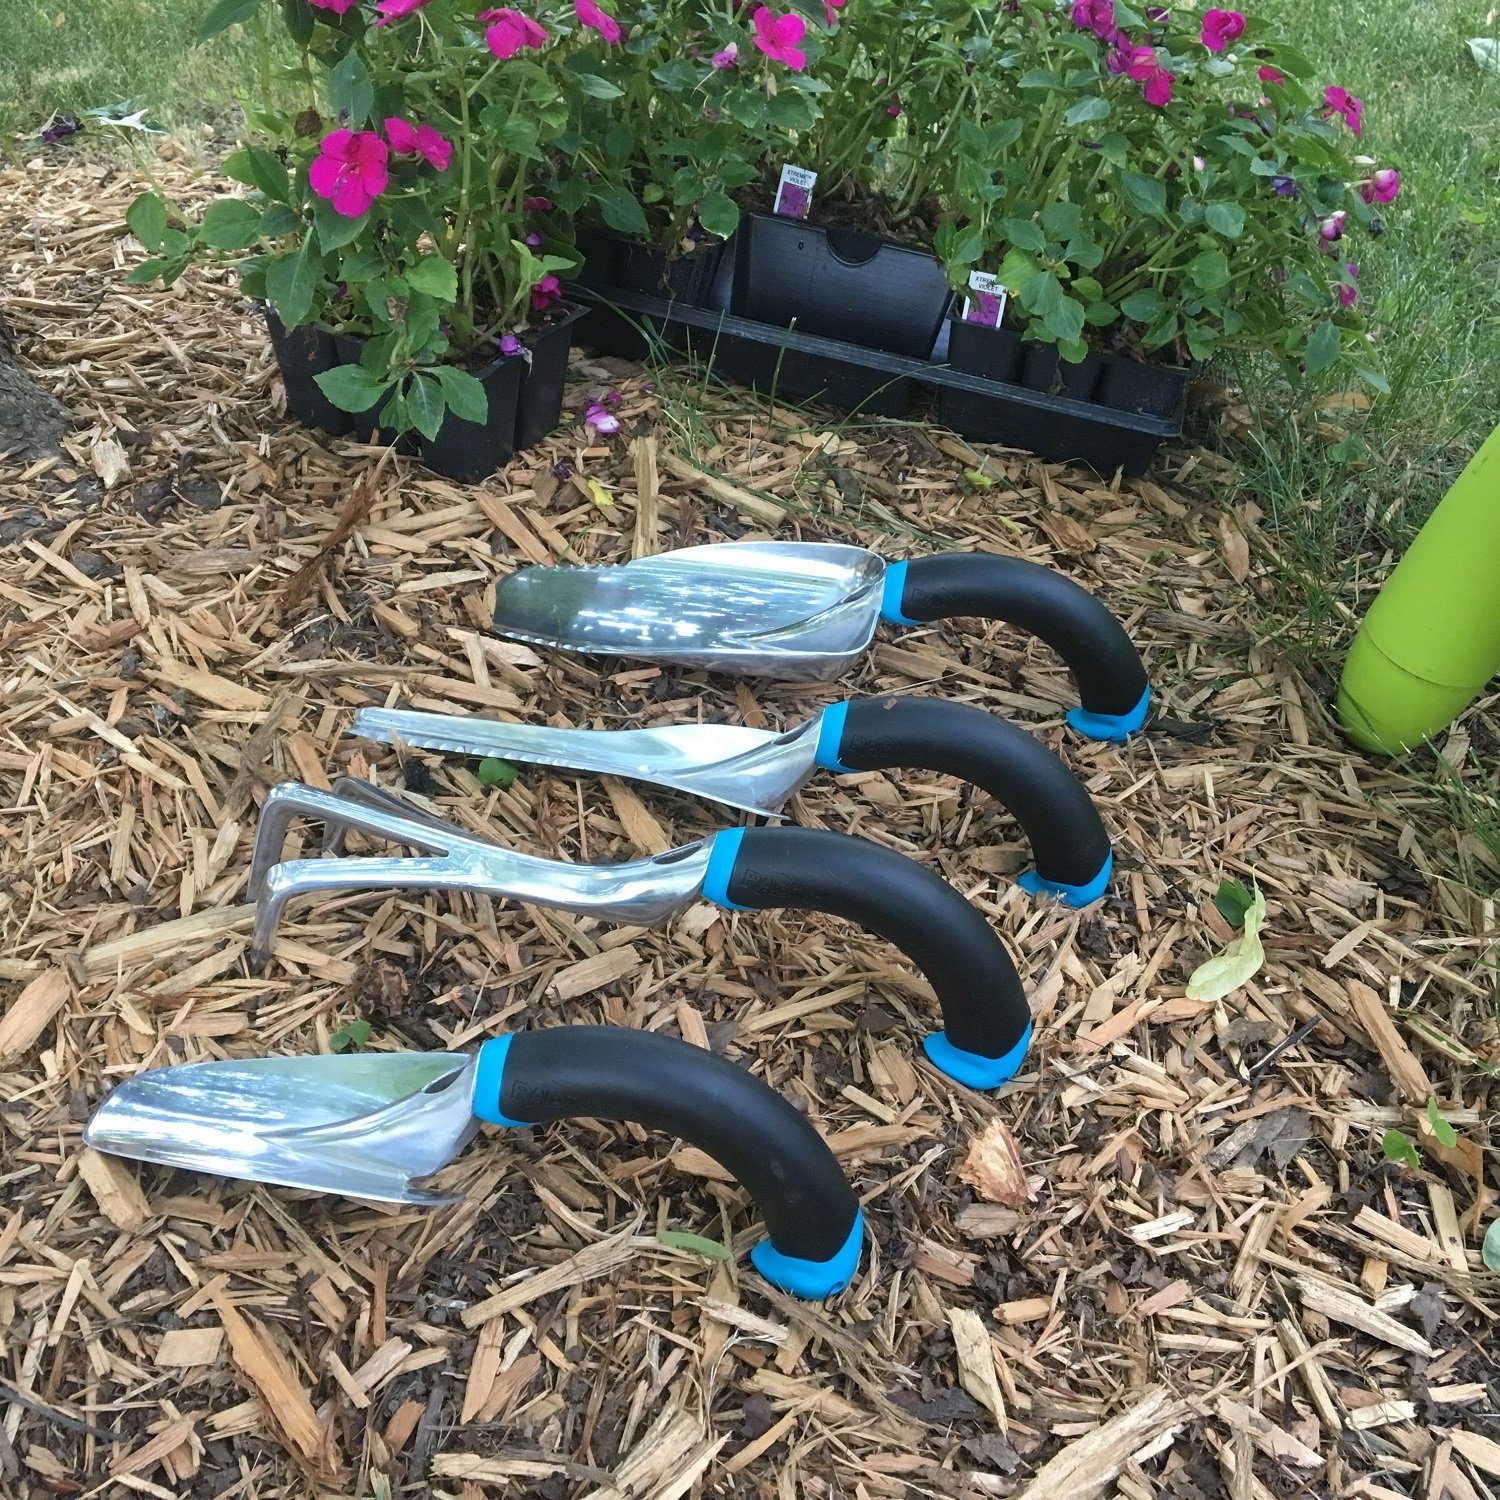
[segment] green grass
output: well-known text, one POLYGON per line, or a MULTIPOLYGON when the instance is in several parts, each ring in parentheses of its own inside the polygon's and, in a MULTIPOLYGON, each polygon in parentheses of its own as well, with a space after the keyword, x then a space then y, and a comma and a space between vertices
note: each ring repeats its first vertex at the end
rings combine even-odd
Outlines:
POLYGON ((248 38, 197 43, 195 31, 211 0, 5 0, 3 38, 0 44, 0 140, 33 138, 53 113, 72 114, 133 99, 166 127, 225 122, 236 114, 236 95, 254 84, 254 49, 248 38))

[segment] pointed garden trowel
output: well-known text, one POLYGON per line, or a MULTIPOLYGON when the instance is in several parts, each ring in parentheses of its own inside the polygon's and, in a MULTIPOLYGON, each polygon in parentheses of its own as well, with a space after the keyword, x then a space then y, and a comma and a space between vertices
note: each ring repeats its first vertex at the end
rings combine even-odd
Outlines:
POLYGON ((1147 677, 1130 638, 1106 608, 1086 590, 1057 572, 1023 560, 986 553, 950 553, 893 563, 863 548, 838 544, 773 540, 734 542, 691 547, 610 567, 524 567, 499 582, 495 595, 494 628, 502 635, 553 648, 650 660, 790 681, 831 681, 850 668, 869 646, 878 621, 908 627, 959 616, 976 616, 1010 623, 1044 640, 1063 658, 1077 682, 1082 704, 1067 714, 1068 723, 1093 739, 1124 740, 1145 722, 1150 700, 1147 677))
POLYGON ((168 1166, 379 1201, 435 1206, 458 1201, 414 1186, 457 1156, 484 1121, 513 1128, 576 1117, 635 1122, 686 1140, 717 1161, 744 1185, 761 1213, 770 1236, 751 1250, 751 1261, 769 1283, 803 1298, 824 1298, 845 1287, 858 1267, 863 1227, 858 1202, 825 1142, 790 1103, 742 1068, 681 1040, 622 1028, 579 1026, 518 1033, 487 1041, 476 1053, 377 1053, 196 1063, 149 1072, 118 1086, 85 1127, 84 1142, 95 1150, 168 1166))
POLYGON ((1085 906, 1105 893, 1111 866, 1110 841, 1088 791, 1060 759, 1032 735, 1005 720, 968 705, 918 696, 887 696, 832 704, 816 717, 782 733, 733 725, 680 724, 629 730, 579 730, 392 709, 363 709, 356 713, 350 732, 367 738, 484 757, 492 756, 649 782, 765 816, 773 816, 821 768, 838 774, 913 766, 958 776, 984 789, 1018 819, 1032 848, 1036 868, 1021 877, 1022 886, 1036 893, 1055 893, 1074 906, 1085 906))

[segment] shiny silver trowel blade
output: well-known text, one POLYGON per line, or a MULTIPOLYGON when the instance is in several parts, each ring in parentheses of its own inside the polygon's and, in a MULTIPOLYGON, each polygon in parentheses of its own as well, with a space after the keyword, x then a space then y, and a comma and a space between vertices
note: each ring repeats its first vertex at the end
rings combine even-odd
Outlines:
POLYGON ((533 567, 517 571, 497 585, 494 623, 498 633, 537 644, 576 651, 627 656, 743 674, 772 674, 783 680, 822 681, 838 676, 868 647, 879 617, 886 562, 866 549, 836 544, 760 541, 699 546, 608 567, 533 567))
POLYGON ((83 1139, 93 1149, 162 1165, 366 1199, 433 1206, 459 1201, 413 1188, 410 1180, 439 1171, 462 1149, 478 1128, 472 1109, 473 1059, 454 1053, 373 1053, 207 1062, 155 1070, 118 1086, 87 1124, 83 1139))
POLYGON ((527 763, 616 776, 673 789, 770 818, 815 772, 819 721, 815 718, 783 733, 732 725, 672 725, 640 730, 573 730, 402 710, 366 709, 357 711, 349 732, 366 738, 464 754, 508 758, 527 763))

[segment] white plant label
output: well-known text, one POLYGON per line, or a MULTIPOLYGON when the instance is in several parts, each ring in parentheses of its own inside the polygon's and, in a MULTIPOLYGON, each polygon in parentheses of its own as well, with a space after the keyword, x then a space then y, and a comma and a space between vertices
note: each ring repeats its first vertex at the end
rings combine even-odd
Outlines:
POLYGON ((817 178, 817 172, 787 164, 782 167, 774 204, 774 211, 777 215, 798 219, 806 219, 810 211, 812 194, 817 178))
POLYGON ((969 276, 968 285, 972 295, 965 298, 962 321, 992 328, 999 327, 1008 296, 1007 290, 999 281, 995 274, 981 271, 972 271, 969 276))

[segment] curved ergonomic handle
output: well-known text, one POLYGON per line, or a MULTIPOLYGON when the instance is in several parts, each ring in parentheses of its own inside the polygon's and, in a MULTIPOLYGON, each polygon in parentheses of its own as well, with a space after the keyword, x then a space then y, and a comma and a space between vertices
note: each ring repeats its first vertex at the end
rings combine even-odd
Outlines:
POLYGON ((1084 588, 1055 571, 1027 561, 983 553, 948 553, 888 565, 880 613, 887 622, 910 626, 958 616, 977 616, 1014 624, 1043 640, 1063 658, 1078 684, 1082 707, 1068 712, 1067 721, 1080 732, 1098 739, 1122 741, 1144 724, 1150 701, 1149 683, 1137 652, 1124 630, 1105 607, 1084 588))
POLYGON ((478 1056, 473 1105, 476 1116, 507 1127, 537 1124, 570 1117, 631 1121, 675 1135, 700 1148, 731 1172, 750 1193, 770 1235, 751 1251, 752 1264, 773 1284, 802 1298, 824 1298, 845 1287, 859 1266, 863 1223, 857 1199, 827 1146, 809 1122, 780 1095, 743 1069, 702 1049, 670 1037, 608 1026, 569 1026, 502 1037, 485 1044, 478 1056))
POLYGON ((837 773, 916 766, 961 778, 985 790, 1018 820, 1030 844, 1037 868, 1020 878, 1028 891, 1056 893, 1077 908, 1097 900, 1107 887, 1112 863, 1110 840, 1088 791, 1057 755, 1024 729, 973 706, 931 698, 893 696, 859 698, 831 706, 822 713, 816 755, 818 765, 837 773))
POLYGON ((942 878, 904 856, 862 838, 826 830, 783 826, 727 830, 715 835, 703 896, 734 911, 784 907, 823 911, 849 919, 894 943, 921 971, 937 993, 944 1029, 923 1042, 928 1056, 943 1072, 973 1088, 994 1088, 1018 1071, 1032 1032, 1027 1001, 1014 964, 984 917, 942 878))

